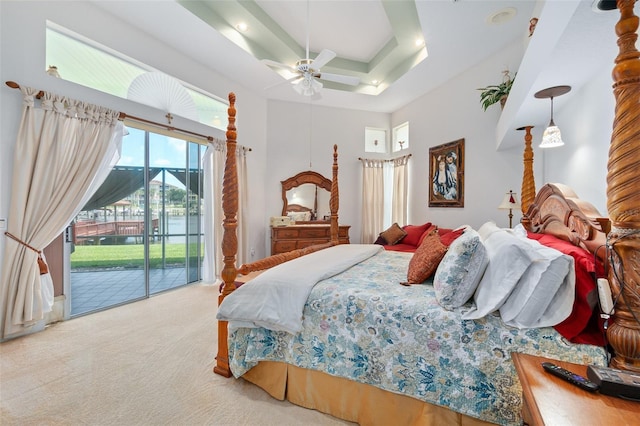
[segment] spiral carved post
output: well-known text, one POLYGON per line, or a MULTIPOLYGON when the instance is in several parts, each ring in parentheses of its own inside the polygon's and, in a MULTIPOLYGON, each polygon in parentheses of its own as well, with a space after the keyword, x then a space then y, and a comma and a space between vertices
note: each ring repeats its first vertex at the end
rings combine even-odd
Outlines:
MULTIPOLYGON (((222 292, 218 299, 218 304, 222 303, 225 297, 235 290, 235 280, 237 276, 236 262, 237 242, 237 236, 236 232, 237 226, 238 194, 238 180, 236 162, 236 143, 237 134, 235 124, 235 118, 236 114, 235 103, 236 98, 234 93, 229 93, 229 99, 230 105, 228 109, 228 124, 226 134, 226 155, 223 185, 222 203, 224 213, 222 251, 224 259, 224 266, 220 276, 224 283, 222 292)), ((231 377, 231 372, 228 361, 228 330, 226 321, 218 321, 218 350, 214 372, 226 377, 231 377)))
POLYGON ((528 228, 527 224, 529 220, 527 213, 536 196, 535 182, 533 168, 534 153, 531 145, 532 139, 531 130, 534 126, 525 126, 517 129, 518 130, 525 130, 525 145, 523 157, 524 170, 523 171, 523 178, 521 190, 521 209, 523 216, 522 221, 524 226, 528 228))
POLYGON ((611 363, 612 368, 625 369, 640 372, 640 174, 640 91, 640 52, 635 48, 639 19, 633 12, 635 0, 618 0, 617 4, 621 17, 616 26, 619 50, 612 73, 614 82, 613 89, 616 100, 616 108, 609 154, 607 180, 607 206, 612 225, 607 244, 609 251, 610 267, 608 276, 614 298, 619 294, 621 295, 616 304, 613 322, 607 331, 608 340, 615 353, 611 363))
POLYGON ((330 241, 337 244, 339 239, 338 234, 339 234, 338 215, 339 204, 338 175, 338 164, 337 160, 338 156, 336 143, 334 146, 332 173, 332 182, 330 200, 330 241))

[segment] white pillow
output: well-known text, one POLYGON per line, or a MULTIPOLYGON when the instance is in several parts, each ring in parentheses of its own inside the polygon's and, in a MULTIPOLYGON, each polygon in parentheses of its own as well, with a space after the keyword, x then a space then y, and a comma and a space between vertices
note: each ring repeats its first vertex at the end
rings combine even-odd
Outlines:
POLYGON ((520 328, 527 328, 551 326, 558 324, 571 314, 575 297, 575 273, 573 257, 563 254, 559 251, 545 246, 536 241, 523 237, 518 237, 522 242, 530 247, 536 254, 536 258, 522 276, 508 298, 500 308, 500 313, 503 321, 508 325, 520 328))
POLYGON ((484 224, 478 229, 478 233, 482 241, 486 241, 491 234, 498 231, 504 231, 504 229, 499 228, 493 221, 489 221, 484 224))
POLYGON ((481 318, 497 310, 507 299, 523 274, 533 261, 525 244, 521 242, 509 232, 499 229, 491 231, 484 242, 489 258, 489 263, 474 295, 475 308, 463 315, 462 319, 476 319, 481 318))
POLYGON ((473 295, 484 273, 489 261, 487 252, 480 238, 478 232, 467 226, 465 232, 452 243, 438 267, 434 276, 433 283, 437 302, 446 309, 451 310, 465 304, 473 295))

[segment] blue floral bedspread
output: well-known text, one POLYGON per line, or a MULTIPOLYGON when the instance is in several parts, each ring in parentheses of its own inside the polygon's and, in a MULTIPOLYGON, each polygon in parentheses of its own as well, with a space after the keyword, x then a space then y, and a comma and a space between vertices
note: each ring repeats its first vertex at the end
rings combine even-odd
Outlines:
POLYGON ((304 308, 304 330, 296 335, 262 329, 239 329, 231 333, 229 340, 229 355, 232 372, 237 378, 262 360, 279 361, 372 385, 385 390, 409 396, 487 421, 502 424, 521 424, 521 387, 509 353, 517 351, 576 363, 605 365, 604 350, 594 346, 569 343, 551 327, 521 330, 505 326, 497 313, 478 320, 461 320, 461 314, 469 309, 470 304, 449 312, 437 305, 432 284, 403 286, 398 283, 405 281, 411 253, 385 251, 351 268, 339 275, 319 282, 314 288, 304 308))

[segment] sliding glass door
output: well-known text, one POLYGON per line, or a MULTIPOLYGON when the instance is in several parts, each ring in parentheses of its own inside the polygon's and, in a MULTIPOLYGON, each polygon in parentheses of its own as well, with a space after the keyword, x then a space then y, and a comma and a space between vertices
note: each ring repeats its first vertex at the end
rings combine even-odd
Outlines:
POLYGON ((192 142, 129 127, 129 134, 124 138, 121 158, 104 183, 72 223, 73 245, 71 257, 71 316, 81 315, 148 297, 154 294, 200 280, 202 259, 201 206, 202 158, 204 147, 192 142))

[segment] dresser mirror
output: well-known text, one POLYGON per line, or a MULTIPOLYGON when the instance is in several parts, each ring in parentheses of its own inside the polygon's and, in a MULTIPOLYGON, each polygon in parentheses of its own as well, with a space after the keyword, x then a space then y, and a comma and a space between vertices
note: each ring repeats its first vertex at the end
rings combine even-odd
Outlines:
POLYGON ((328 222, 328 216, 330 212, 329 204, 331 187, 331 180, 314 171, 306 171, 300 173, 281 182, 282 186, 282 196, 283 204, 282 215, 291 217, 297 223, 311 222, 316 223, 328 222))

